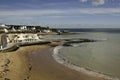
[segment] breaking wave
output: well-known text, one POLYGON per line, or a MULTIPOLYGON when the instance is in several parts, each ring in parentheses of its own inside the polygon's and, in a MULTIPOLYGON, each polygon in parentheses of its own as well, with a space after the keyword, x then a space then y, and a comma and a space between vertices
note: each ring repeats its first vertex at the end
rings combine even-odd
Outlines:
POLYGON ((64 65, 65 66, 69 68, 77 71, 80 72, 87 74, 92 76, 99 77, 110 80, 120 80, 119 78, 112 77, 104 74, 92 71, 86 69, 82 67, 76 66, 78 65, 73 64, 68 61, 65 61, 67 60, 62 57, 58 56, 59 52, 60 49, 64 47, 62 46, 58 46, 54 48, 53 51, 53 55, 52 55, 55 60, 59 63, 64 65))

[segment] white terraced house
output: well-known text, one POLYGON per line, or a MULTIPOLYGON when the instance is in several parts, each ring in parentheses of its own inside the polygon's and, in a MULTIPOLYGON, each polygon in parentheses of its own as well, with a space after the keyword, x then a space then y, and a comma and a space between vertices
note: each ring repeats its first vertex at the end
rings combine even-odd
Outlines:
POLYGON ((37 34, 19 34, 15 36, 14 39, 14 43, 25 42, 31 42, 40 41, 39 36, 38 38, 37 34))

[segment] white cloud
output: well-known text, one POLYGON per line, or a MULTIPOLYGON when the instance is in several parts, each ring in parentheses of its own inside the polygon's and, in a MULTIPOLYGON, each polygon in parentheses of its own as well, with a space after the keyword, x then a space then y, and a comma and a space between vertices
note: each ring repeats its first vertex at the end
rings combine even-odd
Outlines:
POLYGON ((112 15, 113 15, 113 16, 117 14, 118 15, 120 15, 120 8, 80 8, 78 9, 66 9, 60 10, 62 9, 58 10, 53 10, 55 9, 49 10, 51 9, 47 10, 17 10, 13 11, 15 10, 11 11, 0 11, 0 18, 9 17, 29 17, 40 16, 38 17, 43 16, 44 18, 44 16, 48 17, 49 16, 58 18, 57 17, 73 16, 81 16, 81 14, 85 14, 94 15, 94 14, 101 15, 105 15, 103 14, 109 15, 107 14, 112 15))
POLYGON ((115 14, 120 15, 120 8, 83 8, 81 9, 73 9, 64 11, 65 14, 69 13, 69 14, 73 15, 77 15, 81 16, 81 14, 85 14, 94 15, 112 15, 113 17, 115 14), (113 14, 114 14, 114 15, 113 15, 113 14))
MULTIPOLYGON (((92 5, 98 6, 99 5, 103 5, 105 2, 105 0, 92 0, 92 5)), ((80 0, 80 2, 84 2, 82 3, 89 1, 87 0, 80 0)))
POLYGON ((92 3, 92 4, 96 6, 101 5, 103 5, 105 2, 105 0, 93 0, 92 3))
POLYGON ((16 10, 10 11, 6 11, 2 10, 4 11, 0 11, 0 16, 27 16, 36 15, 40 15, 40 16, 44 15, 57 14, 64 13, 60 10, 16 10))
POLYGON ((87 0, 80 0, 80 2, 87 2, 87 0))
POLYGON ((79 9, 74 11, 80 13, 85 14, 117 14, 115 13, 120 14, 120 8, 87 8, 85 9, 79 9))

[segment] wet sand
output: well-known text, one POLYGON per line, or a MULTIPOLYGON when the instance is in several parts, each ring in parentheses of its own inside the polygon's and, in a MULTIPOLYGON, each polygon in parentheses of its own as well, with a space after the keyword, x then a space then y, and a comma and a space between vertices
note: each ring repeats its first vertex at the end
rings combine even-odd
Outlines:
POLYGON ((31 62, 30 60, 32 66, 31 75, 30 79, 28 80, 104 80, 106 79, 94 77, 78 72, 70 69, 66 67, 65 66, 58 63, 54 60, 52 56, 53 48, 48 47, 48 48, 42 50, 37 52, 37 53, 30 55, 29 54, 29 58, 31 58, 31 62))

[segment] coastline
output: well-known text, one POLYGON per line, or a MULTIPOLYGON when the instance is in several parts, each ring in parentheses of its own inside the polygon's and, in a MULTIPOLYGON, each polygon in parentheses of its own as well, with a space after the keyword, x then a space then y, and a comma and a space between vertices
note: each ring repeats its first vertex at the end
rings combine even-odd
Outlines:
POLYGON ((53 55, 52 55, 55 60, 59 63, 69 68, 77 71, 80 72, 90 75, 90 76, 104 78, 106 80, 120 80, 117 78, 113 78, 115 77, 110 76, 100 73, 89 70, 86 69, 82 67, 80 67, 70 62, 66 59, 62 57, 58 56, 59 52, 59 49, 63 48, 63 46, 58 46, 54 48, 53 55))
POLYGON ((53 52, 54 48, 49 47, 40 51, 36 51, 38 52, 36 53, 28 56, 30 57, 32 61, 31 62, 32 67, 31 74, 31 78, 30 76, 29 80, 108 80, 101 77, 98 77, 89 75, 82 72, 79 72, 69 68, 63 65, 62 65, 55 61, 52 55, 53 55, 53 52))
MULTIPOLYGON (((9 59, 10 61, 11 62, 7 65, 9 70, 6 73, 1 79, 0 77, 0 80, 10 79, 11 80, 108 80, 101 77, 92 76, 88 74, 82 73, 84 72, 79 72, 69 68, 68 67, 61 64, 55 61, 55 58, 54 60, 53 55, 54 47, 50 47, 49 45, 31 45, 33 46, 28 46, 20 47, 17 51, 13 52, 1 53, 0 55, 3 55, 0 58, 2 60, 0 63, 2 62, 4 63, 4 60, 9 59), (2 59, 3 58, 5 59, 2 59)), ((0 65, 2 65, 1 63, 0 65)))

